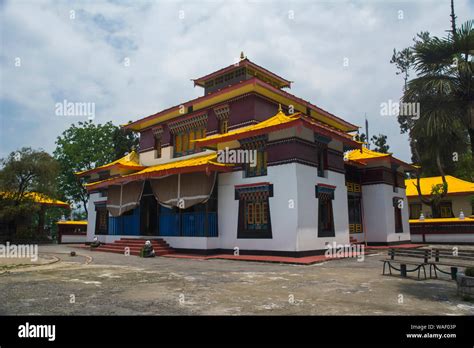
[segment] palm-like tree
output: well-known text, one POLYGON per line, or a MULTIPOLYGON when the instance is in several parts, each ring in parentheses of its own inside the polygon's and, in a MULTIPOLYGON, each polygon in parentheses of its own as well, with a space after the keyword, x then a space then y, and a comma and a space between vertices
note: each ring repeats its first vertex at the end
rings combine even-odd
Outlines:
POLYGON ((420 38, 413 47, 413 52, 415 59, 414 67, 417 73, 417 77, 408 82, 403 98, 403 102, 420 102, 420 118, 412 123, 410 132, 413 139, 422 138, 436 152, 456 140, 462 139, 465 132, 469 134, 471 146, 471 153, 474 159, 474 80, 473 76, 474 66, 474 39, 473 20, 469 20, 447 38, 430 37, 426 35, 420 38))
POLYGON ((417 188, 420 201, 432 207, 433 217, 439 217, 439 202, 449 192, 440 155, 445 154, 467 138, 466 133, 470 136, 471 152, 474 161, 474 81, 473 77, 474 35, 473 27, 474 21, 466 21, 459 29, 454 29, 448 38, 429 37, 428 33, 420 34, 412 50, 414 61, 414 68, 418 76, 408 82, 404 91, 403 102, 415 102, 420 104, 420 114, 418 119, 410 118, 406 123, 409 129, 413 152, 417 161, 421 163, 420 151, 427 157, 435 159, 438 170, 442 177, 442 183, 432 188, 432 193, 430 197, 422 197, 420 186, 421 170, 417 172, 417 188))

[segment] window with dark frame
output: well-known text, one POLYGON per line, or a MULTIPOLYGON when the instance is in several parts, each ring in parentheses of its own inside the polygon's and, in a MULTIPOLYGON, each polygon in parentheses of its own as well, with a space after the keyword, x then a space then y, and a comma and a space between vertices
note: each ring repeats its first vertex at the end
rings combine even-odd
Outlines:
POLYGON ((359 183, 353 182, 346 182, 347 189, 348 193, 348 202, 349 224, 349 233, 359 233, 363 232, 362 219, 362 207, 361 186, 359 183))
POLYGON ((335 235, 334 217, 333 208, 332 202, 334 198, 335 187, 332 186, 319 184, 320 185, 316 185, 316 197, 318 200, 318 237, 334 237, 335 235))
POLYGON ((327 147, 322 145, 317 147, 317 155, 316 153, 317 159, 317 175, 320 177, 325 177, 326 164, 327 152, 327 147))
POLYGON ((449 218, 454 217, 454 215, 452 211, 452 202, 450 201, 444 201, 446 202, 441 202, 439 206, 440 212, 440 217, 443 218, 449 218))
POLYGON ((238 229, 237 238, 262 238, 271 239, 272 237, 269 201, 269 197, 273 197, 273 185, 266 183, 262 184, 237 186, 235 190, 235 199, 239 200, 238 229))
POLYGON ((154 138, 154 142, 155 158, 161 158, 162 154, 161 149, 161 135, 155 135, 154 138))
POLYGON ((413 219, 419 219, 420 215, 422 211, 422 204, 420 203, 410 203, 409 205, 410 217, 408 218, 413 219))
POLYGON ((105 204, 100 204, 102 205, 97 205, 95 206, 96 214, 96 219, 95 234, 100 235, 107 235, 108 233, 108 211, 105 204))
POLYGON ((191 154, 197 152, 194 140, 206 137, 206 130, 203 126, 202 128, 189 129, 174 135, 174 157, 179 157, 191 154))
POLYGON ((403 199, 398 197, 394 197, 393 200, 394 213, 395 227, 395 233, 403 233, 402 207, 404 203, 403 199))
POLYGON ((224 134, 228 132, 228 120, 226 119, 220 119, 219 122, 219 133, 224 134))
POLYGON ((266 137, 245 141, 241 141, 242 147, 243 149, 251 151, 257 151, 253 153, 256 157, 256 165, 252 167, 251 163, 243 163, 244 175, 245 178, 250 177, 263 176, 267 175, 267 154, 265 146, 266 146, 266 137))

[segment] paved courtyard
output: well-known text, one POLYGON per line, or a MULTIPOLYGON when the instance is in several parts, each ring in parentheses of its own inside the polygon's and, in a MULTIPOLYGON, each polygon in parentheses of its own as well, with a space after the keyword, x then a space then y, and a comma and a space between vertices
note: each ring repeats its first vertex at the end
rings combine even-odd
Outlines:
POLYGON ((98 252, 62 245, 39 246, 40 259, 32 265, 29 260, 13 260, 0 259, 0 315, 136 315, 140 314, 151 315, 306 315, 474 315, 474 303, 464 301, 456 296, 456 283, 447 279, 419 281, 381 275, 382 264, 379 260, 385 256, 386 250, 367 256, 363 262, 352 259, 334 260, 311 265, 294 265, 224 260, 204 260, 157 257, 153 259, 144 259, 133 256, 98 252), (75 258, 68 255, 73 249, 79 254, 75 258))

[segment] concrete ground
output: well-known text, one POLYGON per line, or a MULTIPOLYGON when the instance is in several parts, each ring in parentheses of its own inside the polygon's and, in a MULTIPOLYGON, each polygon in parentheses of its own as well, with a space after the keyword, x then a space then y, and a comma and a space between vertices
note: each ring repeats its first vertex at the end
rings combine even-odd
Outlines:
POLYGON ((474 303, 464 301, 456 296, 456 284, 448 278, 422 281, 381 275, 382 265, 380 261, 386 254, 385 250, 365 257, 363 263, 353 259, 334 260, 312 265, 294 265, 222 260, 202 260, 159 257, 148 259, 109 253, 96 252, 64 245, 40 246, 40 259, 33 263, 17 259, 16 263, 0 258, 0 315, 197 315, 201 314, 214 315, 275 315, 474 315, 474 303), (68 255, 73 249, 79 254, 75 258, 68 255))

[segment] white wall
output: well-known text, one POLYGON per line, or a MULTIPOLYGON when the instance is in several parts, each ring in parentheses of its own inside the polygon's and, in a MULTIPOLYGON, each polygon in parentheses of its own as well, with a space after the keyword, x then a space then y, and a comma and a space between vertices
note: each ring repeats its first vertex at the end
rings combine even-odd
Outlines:
POLYGON ((398 188, 398 192, 393 192, 393 186, 385 184, 376 184, 372 185, 362 185, 362 192, 363 218, 363 227, 366 234, 367 242, 391 242, 410 241, 409 224, 408 220, 409 214, 407 201, 405 193, 405 189, 398 188), (393 197, 398 197, 403 198, 404 202, 402 211, 403 233, 395 233, 395 220, 393 202, 393 197))
POLYGON ((324 178, 317 176, 317 168, 300 164, 296 164, 298 205, 298 224, 297 245, 296 249, 299 251, 308 250, 318 250, 325 249, 326 242, 331 244, 335 241, 339 244, 349 244, 348 215, 347 189, 345 185, 345 175, 343 174, 330 171, 325 171, 326 177, 324 178), (335 230, 335 237, 318 238, 318 200, 315 196, 315 186, 320 183, 336 186, 335 193, 335 197, 332 202, 333 206, 335 230))
POLYGON ((291 199, 297 200, 296 193, 297 188, 296 181, 296 172, 295 168, 296 164, 292 163, 281 165, 268 167, 266 176, 247 178, 243 178, 243 172, 239 171, 219 174, 218 193, 218 225, 219 231, 218 244, 218 248, 227 249, 233 249, 236 247, 243 250, 265 250, 296 251, 297 209, 290 209, 288 202, 291 199), (272 231, 272 239, 237 239, 238 219, 238 209, 239 201, 235 199, 235 186, 241 184, 259 183, 257 182, 270 182, 273 186, 273 197, 269 197, 269 206, 272 231))
MULTIPOLYGON (((89 195, 88 206, 88 217, 87 222, 88 220, 87 229, 87 236, 86 241, 91 243, 95 235, 96 217, 95 205, 94 202, 102 201, 106 201, 107 197, 100 197, 100 193, 93 193, 89 195)), ((100 237, 104 238, 106 236, 98 236, 100 241, 104 242, 100 237)))

